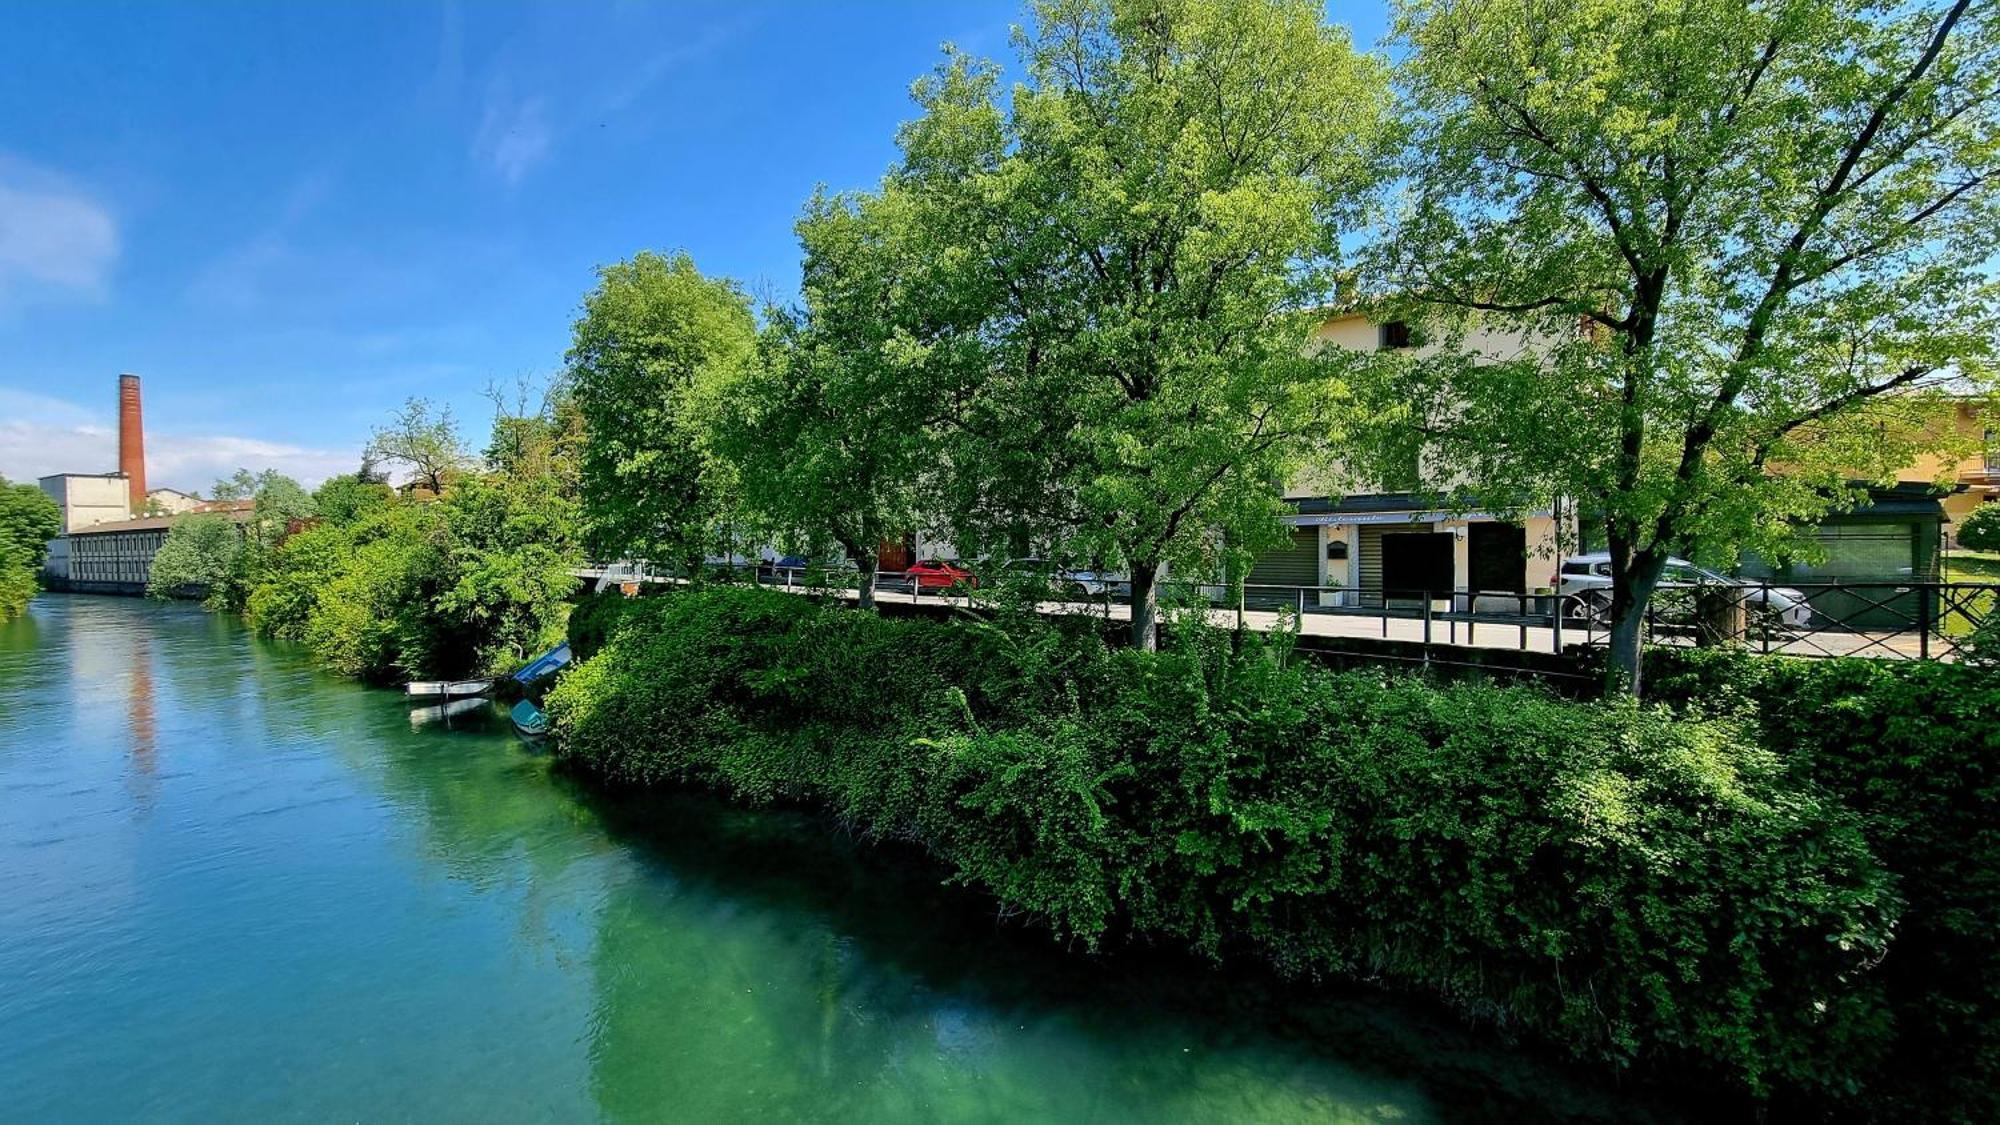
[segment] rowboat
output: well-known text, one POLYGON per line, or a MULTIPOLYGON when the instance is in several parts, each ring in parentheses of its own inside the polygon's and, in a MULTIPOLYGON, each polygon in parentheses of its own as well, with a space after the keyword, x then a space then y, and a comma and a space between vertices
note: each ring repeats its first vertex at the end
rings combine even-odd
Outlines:
POLYGON ((448 699, 485 695, 491 689, 493 681, 488 679, 453 681, 412 681, 406 687, 406 693, 412 697, 440 697, 448 699))
POLYGON ((513 673, 511 678, 523 686, 530 686, 562 669, 572 660, 570 644, 564 641, 513 673))
POLYGON ((516 702, 510 712, 510 716, 515 727, 521 735, 531 738, 538 738, 546 735, 548 728, 547 715, 532 701, 524 698, 516 702))

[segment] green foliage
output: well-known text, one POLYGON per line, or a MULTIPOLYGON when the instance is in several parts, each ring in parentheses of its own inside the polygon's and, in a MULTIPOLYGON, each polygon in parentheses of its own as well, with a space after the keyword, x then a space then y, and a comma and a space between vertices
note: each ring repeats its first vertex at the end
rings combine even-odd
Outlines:
POLYGON ((872 602, 873 585, 865 575, 875 568, 878 545, 917 529, 925 519, 918 484, 935 469, 939 447, 933 357, 906 286, 919 245, 895 196, 815 197, 797 226, 804 254, 801 313, 774 312, 760 343, 759 358, 725 401, 716 442, 740 481, 745 514, 778 542, 810 558, 824 557, 831 542, 862 567, 861 599, 872 602))
POLYGON ((1742 549, 1781 555, 1795 527, 1864 498, 1852 480, 1886 480, 1953 427, 1934 425, 1942 385, 1990 377, 2000 322, 1989 235, 2000 222, 2000 180, 1990 175, 2000 134, 2000 33, 1993 5, 1939 0, 1891 6, 1871 0, 1694 0, 1688 3, 1401 0, 1395 18, 1411 137, 1402 165, 1413 190, 1395 229, 1375 244, 1375 280, 1434 328, 1441 354, 1385 356, 1378 401, 1491 507, 1576 497, 1603 519, 1613 563, 1612 646, 1623 689, 1638 688, 1638 626, 1666 559, 1674 554, 1727 566, 1742 549))
POLYGON ((343 525, 354 523, 363 516, 389 502, 395 493, 386 483, 363 479, 360 474, 342 474, 326 479, 312 495, 312 502, 317 515, 328 522, 343 525))
POLYGON ((1339 234, 1373 187, 1389 98, 1381 65, 1353 52, 1345 31, 1325 24, 1323 6, 1301 0, 1230 0, 1226 2, 1051 0, 1033 5, 1033 26, 1018 37, 1025 80, 1002 99, 998 69, 954 55, 916 90, 923 117, 902 130, 903 161, 890 177, 889 198, 907 199, 934 275, 911 287, 947 340, 974 341, 979 361, 952 364, 963 384, 934 392, 948 407, 952 452, 943 510, 959 548, 975 555, 1053 542, 1054 554, 1133 570, 1137 643, 1154 644, 1153 582, 1164 563, 1214 572, 1217 541, 1241 552, 1279 540, 1281 503, 1274 489, 1325 439, 1338 394, 1334 356, 1310 353, 1310 330, 1333 293, 1339 234))
POLYGON ((410 483, 427 490, 434 496, 442 494, 454 474, 468 467, 470 459, 448 406, 435 406, 425 399, 412 397, 388 425, 375 429, 364 455, 364 465, 382 461, 404 466, 410 472, 410 483))
POLYGON ((1912 1119, 1949 1115, 1989 1121, 2000 1112, 2000 865, 2000 670, 1926 661, 1762 659, 1735 652, 1662 649, 1654 652, 1651 694, 1680 704, 1746 714, 1793 774, 1830 792, 1859 814, 1872 849, 1894 876, 1904 906, 1893 945, 1877 973, 1895 1018, 1895 1039, 1878 1100, 1889 1116, 1912 1119))
POLYGON ((1891 1026, 1875 968, 1896 934, 1896 898, 1850 814, 1723 718, 1688 720, 1632 705, 1574 704, 1528 689, 1321 670, 1255 641, 1242 654, 1203 632, 1168 652, 1109 651, 1092 634, 1041 624, 929 623, 859 614, 764 590, 724 589, 635 600, 615 610, 604 648, 561 680, 548 699, 556 754, 617 780, 714 785, 747 800, 820 802, 875 836, 914 840, 938 855, 960 880, 1087 946, 1125 939, 1175 942, 1218 958, 1257 956, 1291 973, 1378 979, 1615 1063, 1693 1061, 1752 1091, 1841 1099, 1875 1075, 1891 1026))
POLYGON ((307 645, 321 662, 339 673, 377 681, 509 671, 560 637, 579 561, 577 504, 566 488, 562 459, 549 443, 557 429, 552 411, 520 417, 500 411, 491 448, 510 452, 496 458, 506 469, 488 474, 454 471, 442 478, 444 496, 403 499, 362 475, 332 479, 320 490, 326 518, 293 535, 265 557, 248 594, 245 616, 261 634, 307 645))
POLYGON ((1987 503, 1973 510, 1960 524, 1957 536, 1960 546, 1968 550, 1985 551, 2000 551, 2000 503, 1987 503))
POLYGON ((752 358, 756 331, 748 301, 732 282, 703 278, 687 255, 643 254, 601 270, 598 287, 586 296, 567 359, 566 379, 583 427, 581 473, 587 540, 601 558, 646 558, 684 564, 692 574, 725 538, 722 525, 733 493, 727 466, 712 450, 712 432, 719 403, 752 358))
POLYGON ((0 621, 21 613, 37 588, 39 571, 45 558, 49 542, 61 531, 61 509, 39 486, 31 484, 12 484, 0 476, 0 621))
POLYGON ((246 545, 243 528, 225 513, 193 513, 176 518, 152 560, 148 578, 147 595, 157 598, 171 598, 193 593, 202 597, 205 605, 217 610, 239 608, 245 595, 250 551, 246 545))

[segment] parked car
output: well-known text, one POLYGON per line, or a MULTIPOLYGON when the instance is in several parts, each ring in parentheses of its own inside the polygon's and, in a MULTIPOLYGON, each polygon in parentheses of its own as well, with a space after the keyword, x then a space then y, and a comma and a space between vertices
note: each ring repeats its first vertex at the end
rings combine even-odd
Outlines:
POLYGON ((1076 598, 1092 598, 1129 594, 1129 580, 1115 575, 1096 571, 1063 567, 1049 560, 1037 558, 1017 558, 1006 561, 1001 568, 1003 576, 1028 580, 1039 580, 1060 596, 1076 598))
POLYGON ((760 563, 757 569, 758 582, 768 584, 785 584, 788 576, 796 584, 803 576, 806 570, 813 565, 806 557, 797 555, 787 555, 774 560, 766 560, 760 563))
MULTIPOLYGON (((1668 559, 1659 589, 1670 593, 1666 608, 1671 612, 1691 611, 1691 605, 1682 606, 1672 592, 1704 586, 1737 586, 1745 589, 1747 606, 1754 615, 1787 628, 1809 628, 1814 614, 1805 594, 1796 589, 1755 584, 1725 575, 1678 558, 1668 559)), ((1609 619, 1612 581, 1609 552, 1599 552, 1565 558, 1554 583, 1559 594, 1571 597, 1564 603, 1569 614, 1601 623, 1609 619)))
POLYGON ((972 572, 950 561, 934 558, 920 561, 911 565, 897 584, 914 594, 921 594, 927 591, 941 594, 956 590, 977 588, 977 578, 972 572))

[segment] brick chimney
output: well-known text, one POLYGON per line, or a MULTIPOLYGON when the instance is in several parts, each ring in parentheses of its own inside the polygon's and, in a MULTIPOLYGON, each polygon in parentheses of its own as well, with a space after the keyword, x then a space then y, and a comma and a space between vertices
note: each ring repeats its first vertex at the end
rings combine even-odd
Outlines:
POLYGON ((127 478, 131 510, 136 513, 145 510, 147 495, 139 378, 136 374, 121 374, 119 378, 119 470, 127 478))

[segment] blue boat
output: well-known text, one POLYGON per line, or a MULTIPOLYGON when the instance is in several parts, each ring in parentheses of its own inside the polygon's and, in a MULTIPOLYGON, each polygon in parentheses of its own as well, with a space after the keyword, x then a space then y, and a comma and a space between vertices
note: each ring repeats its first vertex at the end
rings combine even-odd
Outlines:
POLYGON ((513 680, 524 686, 530 686, 554 674, 571 662, 572 656, 569 643, 564 641, 512 674, 513 680))
POLYGON ((525 698, 516 702, 510 711, 510 717, 517 731, 526 738, 539 738, 546 735, 548 728, 547 715, 532 701, 525 698))

